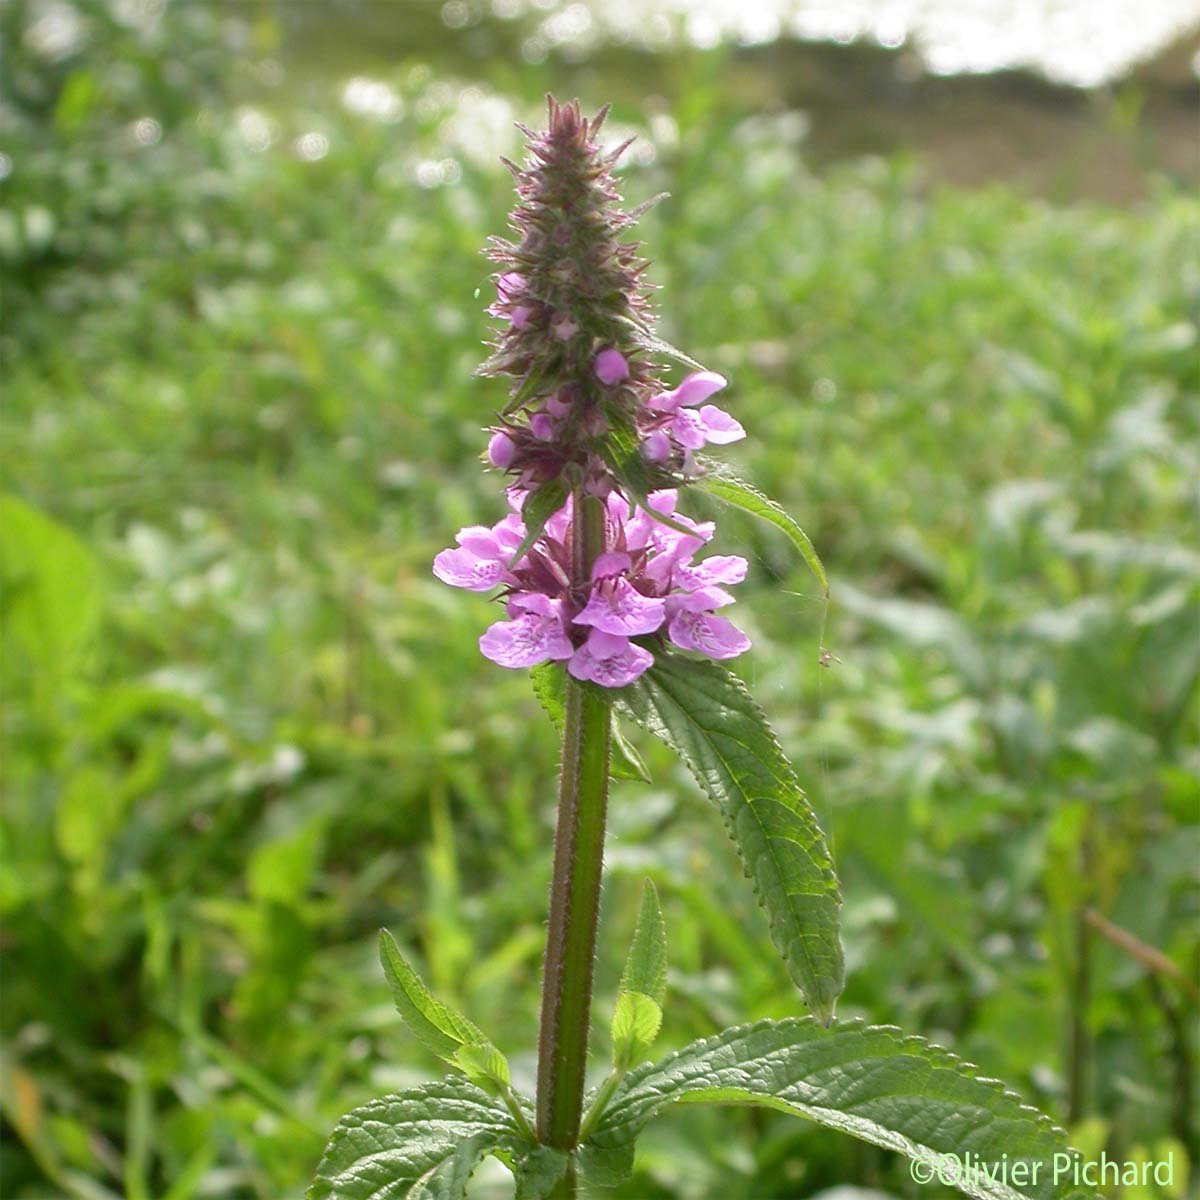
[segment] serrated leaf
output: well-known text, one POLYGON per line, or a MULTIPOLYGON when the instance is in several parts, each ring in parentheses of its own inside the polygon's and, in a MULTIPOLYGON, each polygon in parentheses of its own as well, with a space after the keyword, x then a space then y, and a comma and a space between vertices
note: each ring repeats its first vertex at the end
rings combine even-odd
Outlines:
MULTIPOLYGON (((560 663, 548 662, 532 667, 530 675, 536 698, 560 734, 563 728, 564 713, 565 671, 560 663)), ((614 717, 611 728, 612 746, 609 773, 613 779, 636 780, 647 783, 653 782, 640 754, 622 734, 614 717)))
POLYGON ((526 533, 508 561, 510 566, 519 561, 542 534, 548 520, 566 504, 566 490, 561 479, 555 478, 527 496, 522 506, 521 517, 526 533))
POLYGON ((599 1150, 631 1145, 647 1122, 671 1104, 690 1102, 748 1103, 793 1113, 925 1163, 953 1167, 955 1161, 994 1165, 1022 1160, 1039 1165, 1035 1180, 1022 1183, 964 1174, 959 1189, 982 1200, 1075 1200, 1088 1194, 1070 1187, 1070 1173, 1054 1178, 1057 1155, 1069 1154, 1065 1134, 1013 1093, 952 1054, 891 1027, 868 1027, 857 1021, 824 1028, 810 1018, 757 1022, 694 1043, 656 1063, 634 1068, 618 1088, 588 1142, 599 1150))
POLYGON ((494 1150, 518 1148, 522 1143, 508 1110, 465 1080, 450 1078, 378 1099, 348 1113, 335 1128, 307 1194, 308 1200, 462 1200, 469 1177, 483 1157, 494 1150))
POLYGON ((618 996, 611 1025, 614 1067, 619 1071, 624 1071, 643 1058, 657 1036, 662 1022, 662 1006, 649 996, 637 991, 621 991, 618 996))
POLYGON ((693 484, 716 498, 765 520, 786 534, 801 555, 820 585, 824 595, 829 596, 829 584, 823 565, 811 541, 796 521, 776 502, 714 460, 702 459, 706 473, 694 479, 693 484))
POLYGON ((652 881, 648 879, 644 882, 639 913, 625 966, 619 984, 620 991, 638 992, 650 997, 660 1008, 665 999, 666 989, 667 953, 665 925, 656 889, 652 881))
POLYGON ((813 1013, 828 1022, 843 984, 843 958, 838 932, 841 901, 836 874, 818 822, 766 719, 738 677, 716 662, 688 658, 665 650, 657 652, 654 666, 620 694, 619 706, 677 752, 707 795, 717 804, 768 917, 772 939, 813 1013))
POLYGON ((398 1012, 413 1035, 431 1052, 449 1063, 457 1065, 457 1055, 461 1047, 489 1045, 489 1040, 475 1025, 434 998, 400 951, 398 945, 388 931, 380 930, 380 958, 398 1012))

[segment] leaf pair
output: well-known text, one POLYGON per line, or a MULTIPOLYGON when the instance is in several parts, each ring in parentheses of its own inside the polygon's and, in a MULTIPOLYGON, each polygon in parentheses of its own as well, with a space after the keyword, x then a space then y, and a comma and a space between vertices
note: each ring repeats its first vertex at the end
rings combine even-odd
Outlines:
MULTIPOLYGON (((794 1114, 899 1153, 952 1180, 961 1191, 980 1200, 1081 1200, 1089 1194, 1072 1186, 1077 1154, 1068 1148, 1062 1131, 999 1084, 948 1052, 890 1027, 871 1027, 852 1022, 825 1028, 812 1019, 789 1019, 735 1027, 628 1072, 586 1143, 575 1154, 576 1167, 589 1182, 614 1186, 630 1175, 634 1142, 648 1121, 677 1103, 745 1103, 794 1114)), ((566 1155, 524 1143, 513 1119, 500 1104, 465 1080, 447 1079, 370 1103, 345 1116, 334 1131, 308 1200, 462 1200, 467 1179, 484 1156, 493 1152, 515 1170, 521 1200, 537 1200, 550 1192, 566 1167, 566 1155)))

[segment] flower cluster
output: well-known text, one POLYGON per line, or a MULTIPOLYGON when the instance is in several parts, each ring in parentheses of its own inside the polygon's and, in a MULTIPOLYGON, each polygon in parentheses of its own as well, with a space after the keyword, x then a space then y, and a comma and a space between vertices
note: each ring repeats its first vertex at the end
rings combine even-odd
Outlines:
POLYGON ((489 432, 486 460, 509 477, 513 512, 493 527, 461 530, 456 547, 438 554, 433 573, 443 582, 481 592, 501 587, 508 619, 495 623, 479 642, 485 655, 504 666, 527 667, 545 661, 564 661, 573 677, 620 688, 646 670, 663 641, 716 658, 732 658, 750 645, 743 634, 716 612, 734 600, 725 587, 745 577, 744 559, 715 557, 692 561, 714 530, 675 513, 676 488, 704 470, 694 452, 744 438, 743 426, 709 399, 727 384, 717 372, 698 369, 672 388, 664 380, 644 269, 636 244, 621 239, 637 217, 623 212, 611 169, 626 145, 603 153, 596 139, 606 113, 585 120, 577 103, 560 105, 550 100, 548 129, 538 134, 527 129, 529 158, 523 169, 509 162, 519 201, 509 220, 516 240, 491 239, 487 253, 497 265, 496 298, 486 311, 498 321, 492 352, 479 373, 513 377, 509 403, 489 432), (605 503, 605 542, 579 553, 572 522, 579 504, 605 503), (567 501, 541 528, 529 517, 535 537, 524 553, 529 499, 550 486, 567 501))
POLYGON ((638 677, 654 660, 648 647, 665 638, 678 647, 719 659, 734 657, 750 646, 744 634, 716 612, 735 600, 726 588, 744 579, 747 560, 736 556, 712 556, 694 561, 695 556, 713 535, 713 523, 697 523, 675 512, 676 492, 667 490, 649 496, 649 507, 682 528, 671 528, 643 510, 632 512, 622 496, 613 491, 605 502, 604 551, 594 561, 590 579, 578 584, 571 579, 572 502, 549 519, 541 537, 516 562, 510 561, 526 535, 519 511, 526 497, 514 488, 509 496, 515 510, 493 527, 469 527, 459 532, 456 547, 437 554, 433 573, 446 584, 477 591, 503 587, 508 619, 494 623, 480 638, 480 649, 491 660, 505 667, 525 668, 551 660, 565 661, 570 675, 608 687, 621 687, 638 677))

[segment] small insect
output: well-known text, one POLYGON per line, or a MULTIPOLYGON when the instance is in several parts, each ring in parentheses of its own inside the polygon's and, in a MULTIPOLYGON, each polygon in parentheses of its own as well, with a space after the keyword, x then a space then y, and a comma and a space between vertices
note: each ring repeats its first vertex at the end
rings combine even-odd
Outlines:
POLYGON ((835 663, 841 664, 842 660, 825 647, 821 647, 817 659, 818 665, 828 669, 835 663))

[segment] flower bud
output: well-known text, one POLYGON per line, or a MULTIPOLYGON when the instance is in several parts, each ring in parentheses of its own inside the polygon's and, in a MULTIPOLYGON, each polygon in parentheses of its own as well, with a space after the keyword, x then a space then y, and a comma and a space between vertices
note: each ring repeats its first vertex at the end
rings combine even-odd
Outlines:
POLYGON ((628 361, 616 348, 609 347, 602 350, 596 355, 593 365, 596 376, 603 385, 612 386, 629 377, 628 361))
POLYGON ((501 469, 506 469, 512 463, 516 448, 511 438, 504 431, 497 431, 491 438, 488 444, 487 453, 488 460, 492 466, 501 469))

